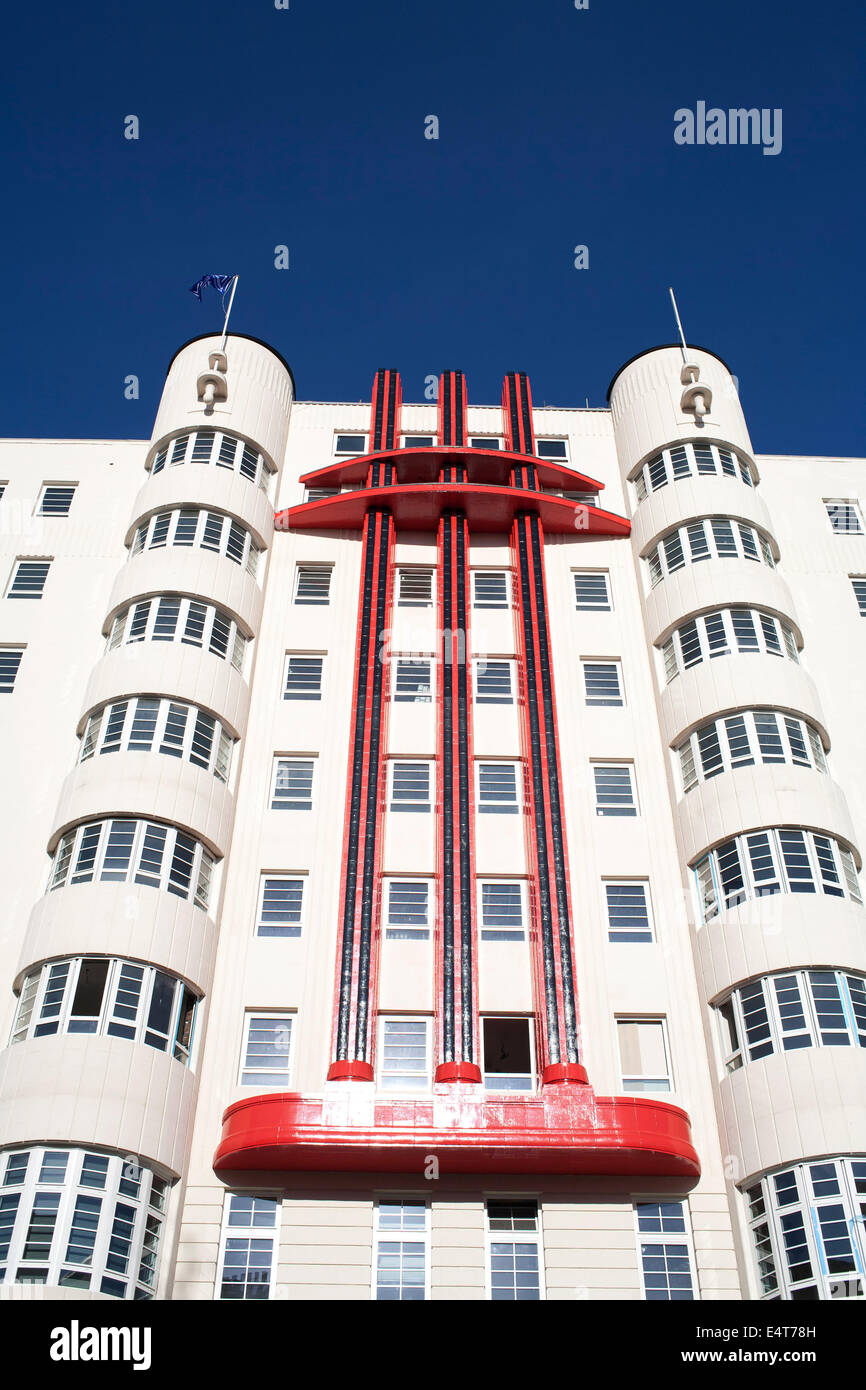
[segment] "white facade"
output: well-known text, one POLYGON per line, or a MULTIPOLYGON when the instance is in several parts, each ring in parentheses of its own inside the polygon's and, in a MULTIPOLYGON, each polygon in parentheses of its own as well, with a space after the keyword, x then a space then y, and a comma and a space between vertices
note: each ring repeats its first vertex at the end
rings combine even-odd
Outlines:
MULTIPOLYGON (((47 1297, 367 1299, 375 1295, 469 1300, 508 1296, 574 1298, 864 1296, 865 1227, 854 1222, 866 1192, 866 939, 859 877, 866 834, 866 758, 859 726, 866 680, 866 528, 842 503, 866 501, 866 461, 754 455, 731 376, 713 354, 690 348, 710 413, 684 408, 680 349, 658 348, 633 359, 614 379, 609 410, 534 409, 535 439, 565 442, 564 465, 603 484, 602 509, 631 521, 631 536, 547 534, 545 572, 567 840, 582 1064, 596 1096, 654 1095, 688 1112, 701 1176, 534 1173, 405 1172, 250 1170, 225 1180, 212 1168, 226 1108, 254 1094, 296 1092, 346 1106, 366 1087, 393 1101, 376 1035, 377 1082, 329 1082, 362 553, 357 530, 274 530, 274 513, 305 502, 302 476, 335 463, 337 435, 370 435, 370 405, 295 401, 291 372, 268 346, 232 335, 222 367, 216 339, 195 339, 173 359, 151 441, 0 441, 0 653, 10 688, 0 698, 7 818, 0 849, 7 892, 0 962, 0 1172, 0 1297, 43 1282, 47 1297), (276 759, 314 763, 309 808, 274 804, 276 759), (284 699, 287 657, 322 658, 320 698, 284 699), (634 814, 604 814, 596 768, 630 769, 634 814), (587 668, 618 667, 622 703, 588 704, 587 668), (328 568, 328 603, 297 603, 298 566, 328 568), (20 562, 51 561, 40 597, 10 595, 20 562), (198 430, 216 431, 212 457, 172 462, 173 443, 198 430), (257 1017, 280 1031, 257 1078, 246 1031, 257 1017), (574 572, 606 575, 609 603, 578 607, 574 572), (37 516, 44 485, 75 487, 67 515, 37 516), (264 879, 283 910, 280 935, 261 935, 264 879), (641 887, 648 913, 629 939, 608 905, 639 913, 641 887), (782 1230, 796 1230, 802 1212, 803 1249, 787 1260, 782 1230), (218 382, 213 410, 200 399, 206 376, 218 382), (521 1256, 528 1277, 507 1283, 521 1256)), ((435 582, 429 606, 395 605, 385 668, 389 683, 377 1010, 383 1020, 431 1021, 425 1095, 432 1087, 436 971, 438 619, 435 582), (427 883, 431 905, 427 934, 387 933, 390 885, 427 883), (390 764, 430 765, 430 810, 393 812, 390 764), (393 700, 398 656, 430 659, 432 699, 393 700)), ((519 885, 523 931, 480 933, 477 966, 479 1016, 534 1020, 526 815, 476 811, 474 851, 478 914, 486 884, 519 885)), ((514 608, 472 608, 472 661, 512 664, 512 702, 473 701, 474 776, 495 765, 524 772, 514 608)), ((437 534, 397 528, 395 569, 437 570, 437 534)), ((509 535, 471 533, 470 570, 513 576, 509 535)), ((500 407, 468 405, 468 435, 504 438, 500 407)), ((402 434, 437 437, 437 407, 403 405, 402 434)))

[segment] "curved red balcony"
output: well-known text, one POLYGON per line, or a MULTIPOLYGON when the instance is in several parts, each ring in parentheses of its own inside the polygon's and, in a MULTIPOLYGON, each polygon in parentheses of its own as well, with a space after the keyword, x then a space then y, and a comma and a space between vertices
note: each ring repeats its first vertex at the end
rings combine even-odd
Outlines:
POLYGON ((224 1113, 222 1136, 213 1164, 215 1172, 284 1171, 422 1173, 430 1157, 436 1156, 447 1173, 502 1174, 624 1175, 634 1177, 675 1177, 692 1185, 700 1175, 699 1159, 692 1145, 689 1116, 677 1106, 647 1097, 597 1097, 589 1086, 543 1088, 539 1096, 516 1098, 479 1096, 475 1088, 449 1086, 422 1098, 384 1100, 355 1086, 321 1096, 286 1093, 255 1095, 234 1103, 224 1113))
POLYGON ((372 507, 387 508, 392 514, 397 527, 404 530, 435 531, 443 510, 458 509, 465 513, 470 527, 474 532, 508 533, 517 512, 536 512, 548 534, 628 536, 631 524, 625 519, 592 506, 538 492, 502 486, 488 486, 459 482, 455 483, 408 484, 357 490, 302 504, 277 512, 274 527, 279 531, 361 529, 367 512, 372 507))
POLYGON ((433 482, 439 478, 442 468, 448 466, 466 466, 468 481, 486 484, 507 485, 512 468, 516 466, 535 466, 539 486, 574 491, 600 491, 604 485, 593 479, 565 467, 553 461, 519 453, 441 445, 416 449, 409 448, 360 455, 301 476, 300 481, 310 487, 324 487, 366 483, 370 467, 377 463, 391 463, 399 484, 433 482))

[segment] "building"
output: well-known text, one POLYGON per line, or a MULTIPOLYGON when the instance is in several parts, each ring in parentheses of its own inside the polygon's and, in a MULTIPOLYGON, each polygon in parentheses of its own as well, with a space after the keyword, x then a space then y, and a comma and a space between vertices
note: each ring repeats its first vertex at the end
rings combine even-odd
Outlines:
POLYGON ((462 373, 444 372, 435 403, 403 404, 399 373, 378 370, 368 404, 296 402, 292 373, 277 351, 250 337, 196 338, 172 359, 151 441, 5 440, 0 447, 0 625, 5 806, 0 1079, 0 1278, 4 1297, 152 1299, 821 1299, 864 1296, 866 925, 859 875, 866 834, 864 460, 754 455, 732 376, 713 352, 665 346, 637 355, 613 378, 608 409, 533 408, 526 374, 508 373, 500 405, 470 405, 462 373))

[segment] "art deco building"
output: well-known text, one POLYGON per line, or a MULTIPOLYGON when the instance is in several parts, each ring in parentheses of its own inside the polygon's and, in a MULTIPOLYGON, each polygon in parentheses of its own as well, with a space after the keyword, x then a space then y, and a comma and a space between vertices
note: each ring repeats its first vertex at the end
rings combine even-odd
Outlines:
POLYGON ((755 455, 730 371, 711 351, 666 346, 639 354, 616 373, 606 409, 534 407, 526 374, 507 372, 500 404, 471 405, 463 373, 443 372, 435 401, 405 405, 398 370, 376 370, 368 404, 297 402, 291 370, 277 351, 248 336, 192 340, 171 361, 151 441, 9 440, 0 443, 0 728, 4 765, 3 922, 0 945, 0 1295, 74 1299, 818 1299, 863 1297, 866 1250, 866 919, 859 876, 866 833, 864 460, 755 455))

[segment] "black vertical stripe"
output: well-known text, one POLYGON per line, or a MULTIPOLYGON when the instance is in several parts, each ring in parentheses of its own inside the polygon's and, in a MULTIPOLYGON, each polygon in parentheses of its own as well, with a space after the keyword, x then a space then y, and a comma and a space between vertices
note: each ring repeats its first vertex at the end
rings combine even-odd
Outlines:
POLYGON ((470 839, 472 829, 469 810, 471 770, 468 757, 468 733, 469 711, 465 516, 461 513, 456 519, 456 555, 458 658, 457 682, 458 716, 460 881, 461 923, 461 1025, 462 1061, 474 1062, 473 1029, 473 987, 472 916, 473 910, 471 872, 470 839))
POLYGON ((532 578, 527 544, 526 513, 521 513, 517 520, 518 567, 521 590, 521 615, 523 630, 528 721, 530 738, 530 759, 533 784, 541 937, 549 1061, 554 1064, 560 1062, 560 1051, 556 994, 555 962, 549 879, 548 847, 545 820, 545 788, 541 758, 536 665, 531 616, 532 578))
POLYGON ((526 373, 519 373, 520 393, 520 402, 524 431, 524 453, 534 453, 535 446, 534 441, 534 432, 531 413, 529 406, 529 393, 526 373))
POLYGON ((455 1027, 454 950, 453 774, 453 701, 451 677, 451 653, 449 649, 449 636, 452 626, 452 602, 451 591, 453 558, 452 549, 453 514, 447 512, 443 517, 442 571, 443 601, 442 605, 443 651, 442 675, 443 687, 442 716, 442 805, 442 858, 443 930, 442 949, 443 971, 443 1062, 454 1062, 455 1027))
MULTIPOLYGON (((367 1060, 367 1026, 368 1020, 373 912, 376 887, 375 876, 379 792, 382 694, 384 664, 378 652, 374 665, 369 747, 367 753, 367 798, 364 837, 364 861, 362 886, 355 1052, 357 1060, 367 1060)), ((385 617, 388 576, 390 513, 378 512, 380 543, 375 609, 377 625, 382 623, 385 617)), ((378 642, 380 634, 374 631, 372 638, 374 643, 378 642)))

